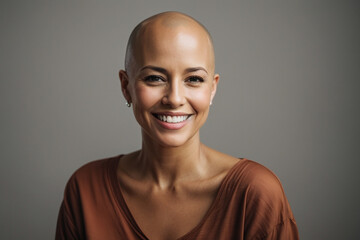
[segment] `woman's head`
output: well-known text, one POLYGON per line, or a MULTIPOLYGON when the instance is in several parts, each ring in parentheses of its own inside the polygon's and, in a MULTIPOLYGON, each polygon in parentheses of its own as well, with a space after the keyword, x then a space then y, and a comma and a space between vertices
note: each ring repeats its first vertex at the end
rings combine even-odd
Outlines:
POLYGON ((144 138, 148 138, 165 146, 178 146, 184 144, 197 135, 200 128, 204 123, 207 117, 210 103, 215 94, 219 76, 214 73, 214 53, 211 39, 206 29, 196 21, 188 16, 175 12, 166 12, 151 17, 143 21, 135 28, 130 37, 127 49, 125 64, 125 71, 120 71, 120 76, 123 93, 127 101, 132 103, 135 117, 141 126, 144 138))

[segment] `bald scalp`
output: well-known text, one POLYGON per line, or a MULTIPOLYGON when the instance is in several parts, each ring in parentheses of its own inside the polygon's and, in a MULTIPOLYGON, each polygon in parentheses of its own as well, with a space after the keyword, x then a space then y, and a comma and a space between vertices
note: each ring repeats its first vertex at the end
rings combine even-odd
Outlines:
POLYGON ((150 17, 144 20, 137 25, 133 30, 130 35, 127 45, 125 59, 125 71, 129 71, 133 62, 135 61, 134 51, 138 45, 142 43, 143 39, 141 39, 142 34, 146 31, 146 29, 150 28, 157 24, 166 29, 167 28, 172 30, 178 28, 195 28, 199 29, 203 31, 207 37, 208 42, 211 48, 212 54, 214 59, 213 41, 210 34, 206 28, 199 22, 193 18, 189 16, 179 12, 163 12, 150 17))

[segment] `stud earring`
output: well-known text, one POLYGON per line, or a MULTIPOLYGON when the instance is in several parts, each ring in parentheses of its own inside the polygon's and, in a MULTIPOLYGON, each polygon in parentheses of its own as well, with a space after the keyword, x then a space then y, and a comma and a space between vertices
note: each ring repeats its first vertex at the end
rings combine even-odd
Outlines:
POLYGON ((131 102, 127 101, 126 100, 126 104, 125 102, 126 106, 130 108, 131 106, 131 102))

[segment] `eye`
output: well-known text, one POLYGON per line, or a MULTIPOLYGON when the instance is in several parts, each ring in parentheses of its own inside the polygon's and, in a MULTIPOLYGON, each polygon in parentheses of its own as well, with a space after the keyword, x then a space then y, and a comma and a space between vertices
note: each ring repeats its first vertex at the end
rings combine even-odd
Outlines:
POLYGON ((166 81, 167 80, 163 77, 158 75, 147 75, 149 76, 144 77, 143 81, 148 85, 150 86, 154 86, 163 85, 166 81))
POLYGON ((191 84, 199 84, 205 81, 204 80, 202 77, 198 76, 191 76, 185 80, 191 84))
POLYGON ((146 76, 144 79, 144 81, 152 83, 164 81, 164 80, 161 76, 153 75, 148 75, 150 76, 146 76))

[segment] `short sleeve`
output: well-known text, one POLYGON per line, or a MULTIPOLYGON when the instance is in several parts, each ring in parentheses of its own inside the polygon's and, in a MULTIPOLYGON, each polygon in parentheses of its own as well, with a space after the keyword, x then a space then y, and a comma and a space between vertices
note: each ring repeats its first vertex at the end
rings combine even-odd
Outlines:
POLYGON ((84 239, 81 233, 82 215, 81 205, 78 190, 74 175, 69 180, 66 186, 64 194, 64 198, 60 208, 57 221, 56 234, 55 240, 67 240, 84 239))
POLYGON ((275 174, 260 164, 255 163, 247 169, 247 175, 249 176, 248 185, 248 190, 246 198, 246 222, 245 224, 247 239, 286 240, 299 240, 298 232, 295 220, 281 184, 275 174))
POLYGON ((295 220, 290 218, 288 218, 283 222, 275 226, 272 231, 271 231, 265 236, 258 239, 275 240, 297 240, 299 239, 297 226, 295 220))

